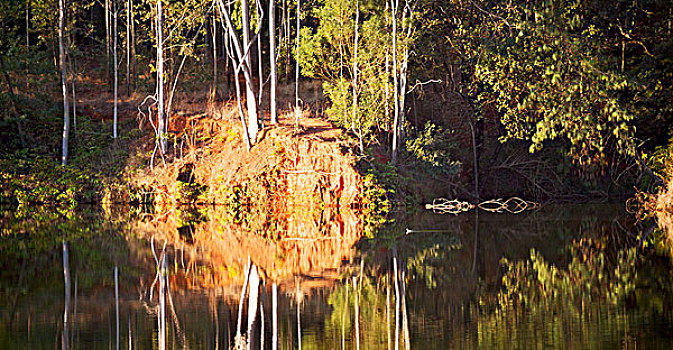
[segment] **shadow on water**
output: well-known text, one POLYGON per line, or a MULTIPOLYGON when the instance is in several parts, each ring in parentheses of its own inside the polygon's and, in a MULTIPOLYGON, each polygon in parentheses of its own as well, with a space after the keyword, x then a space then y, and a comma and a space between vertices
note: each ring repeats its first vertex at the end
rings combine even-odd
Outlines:
POLYGON ((247 232, 255 224, 236 222, 220 208, 183 208, 171 214, 130 214, 123 210, 105 213, 89 207, 65 212, 29 207, 3 212, 0 248, 0 348, 25 349, 56 348, 184 348, 231 349, 238 333, 253 341, 253 348, 305 348, 334 349, 535 348, 604 348, 621 347, 670 348, 673 342, 673 276, 670 261, 645 249, 637 252, 638 232, 619 206, 604 205, 556 206, 516 215, 477 213, 449 217, 422 211, 401 216, 381 228, 372 238, 363 237, 361 220, 351 212, 327 213, 302 208, 272 222, 274 226, 247 232))

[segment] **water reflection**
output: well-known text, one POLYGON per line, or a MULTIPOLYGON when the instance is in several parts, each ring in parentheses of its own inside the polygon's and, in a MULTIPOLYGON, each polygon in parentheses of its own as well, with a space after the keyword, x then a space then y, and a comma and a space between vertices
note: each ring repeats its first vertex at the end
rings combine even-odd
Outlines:
POLYGON ((229 349, 238 344, 243 348, 316 349, 561 348, 629 347, 670 347, 673 343, 673 280, 670 261, 655 256, 630 253, 637 240, 628 219, 617 206, 554 207, 519 215, 476 214, 444 217, 421 212, 398 218, 371 238, 362 237, 361 223, 353 212, 323 214, 304 210, 277 221, 272 233, 245 234, 246 226, 232 221, 220 208, 203 208, 195 214, 131 217, 121 212, 112 217, 92 209, 56 214, 43 209, 3 213, 0 259, 0 348, 25 349, 54 348, 184 348, 229 349))

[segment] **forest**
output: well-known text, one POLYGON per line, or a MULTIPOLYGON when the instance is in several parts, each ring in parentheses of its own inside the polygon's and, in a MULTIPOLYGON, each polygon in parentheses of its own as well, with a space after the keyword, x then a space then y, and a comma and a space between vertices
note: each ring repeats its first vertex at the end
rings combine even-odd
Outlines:
POLYGON ((398 348, 552 348, 671 347, 673 322, 673 24, 673 0, 1 0, 0 13, 0 348, 94 348, 118 345, 140 348, 242 348, 261 338, 259 347, 318 348, 398 348), (246 296, 248 324, 241 327, 246 296))
POLYGON ((414 0, 374 1, 347 0, 269 1, 77 1, 11 0, 0 5, 1 39, 2 160, 5 196, 11 196, 7 182, 23 182, 15 177, 32 171, 57 172, 65 183, 89 183, 101 178, 100 171, 113 178, 135 139, 151 136, 155 143, 149 163, 170 153, 185 130, 178 120, 186 101, 200 104, 203 113, 224 100, 238 117, 246 148, 254 147, 261 129, 276 124, 280 113, 300 128, 303 116, 326 118, 349 135, 347 145, 364 168, 374 168, 393 188, 400 179, 429 179, 442 189, 464 196, 519 194, 546 200, 600 193, 604 196, 632 194, 634 188, 650 192, 665 179, 670 150, 673 78, 670 1, 436 1, 414 0), (57 157, 66 168, 56 170, 57 157))

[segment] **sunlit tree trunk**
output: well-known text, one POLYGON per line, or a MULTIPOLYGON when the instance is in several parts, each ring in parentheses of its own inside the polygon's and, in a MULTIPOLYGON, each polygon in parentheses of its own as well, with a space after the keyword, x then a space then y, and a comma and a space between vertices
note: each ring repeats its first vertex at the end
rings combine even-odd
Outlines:
POLYGON ((256 34, 257 38, 257 48, 258 70, 258 82, 259 88, 257 96, 258 107, 260 119, 263 128, 264 125, 264 117, 262 107, 261 105, 262 101, 264 83, 263 74, 262 60, 261 35, 261 31, 263 20, 263 10, 261 4, 261 0, 256 0, 256 12, 257 30, 256 34))
POLYGON ((364 149, 362 131, 358 108, 358 56, 359 34, 359 2, 360 1, 356 0, 356 16, 355 20, 354 43, 353 75, 353 108, 352 123, 351 128, 357 133, 359 140, 359 144, 361 155, 364 155, 364 149), (356 131, 355 126, 356 120, 358 124, 358 130, 356 131))
POLYGON ((283 13, 282 11, 283 22, 281 26, 284 28, 283 33, 284 31, 282 45, 284 45, 286 54, 285 57, 285 67, 284 71, 285 81, 288 82, 289 80, 289 72, 290 42, 290 17, 288 7, 288 0, 283 0, 283 13))
POLYGON ((393 128, 392 150, 391 159, 392 164, 396 164, 397 160, 398 142, 399 118, 399 113, 400 109, 399 102, 399 96, 397 76, 397 69, 398 65, 397 54, 397 13, 399 6, 399 0, 390 0, 391 6, 392 36, 392 59, 393 81, 393 99, 394 105, 393 128))
POLYGON ((213 17, 211 22, 212 22, 212 44, 213 66, 213 94, 217 93, 218 78, 217 80, 218 73, 217 56, 217 29, 215 17, 213 17))
POLYGON ((117 128, 118 120, 118 54, 117 50, 118 28, 118 15, 117 0, 113 0, 112 8, 113 6, 113 73, 114 74, 113 81, 113 93, 114 97, 113 114, 113 138, 116 139, 118 138, 118 132, 117 128))
POLYGON ((61 81, 63 102, 64 114, 64 124, 62 138, 62 164, 63 166, 67 165, 68 149, 68 143, 70 127, 69 114, 69 106, 66 83, 67 78, 66 71, 66 55, 64 42, 65 20, 64 15, 65 7, 64 0, 59 0, 59 59, 61 71, 61 81))
POLYGON ((110 0, 105 0, 105 16, 106 38, 106 58, 105 81, 109 83, 110 53, 111 55, 111 38, 110 7, 110 0))
POLYGON ((133 81, 133 89, 135 92, 136 86, 136 82, 135 78, 136 70, 136 50, 135 45, 136 47, 135 32, 135 22, 134 17, 135 19, 133 8, 133 0, 128 0, 129 2, 130 23, 131 51, 131 56, 132 64, 131 62, 132 70, 131 77, 133 81))
MULTIPOLYGON (((390 68, 390 59, 389 50, 386 46, 385 55, 385 90, 384 113, 385 119, 386 131, 389 136, 390 128, 390 102, 389 104, 390 96, 390 86, 389 82, 390 68)), ((389 11, 390 3, 386 0, 385 15, 386 29, 388 28, 389 22, 389 11)))
POLYGON ((127 96, 130 96, 130 70, 131 70, 130 66, 131 60, 130 61, 131 51, 130 29, 131 17, 131 0, 127 0, 126 5, 126 84, 127 96))
MULTIPOLYGON (((248 116, 248 131, 251 144, 255 144, 257 138, 258 126, 258 120, 257 105, 252 83, 252 78, 251 76, 249 82, 246 86, 246 104, 248 116)), ((252 70, 250 50, 250 26, 249 22, 250 20, 248 0, 242 0, 241 3, 242 28, 243 32, 242 38, 243 38, 243 58, 248 68, 250 74, 252 70)))
POLYGON ((156 37, 157 45, 157 107, 158 122, 157 135, 159 144, 162 154, 165 154, 166 150, 166 126, 167 122, 165 117, 164 80, 163 33, 163 15, 162 0, 157 0, 156 5, 156 29, 157 39, 156 37))
POLYGON ((276 44, 275 11, 275 0, 269 0, 269 43, 270 85, 270 120, 271 124, 277 124, 277 105, 276 101, 277 81, 276 52, 276 44))
POLYGON ((299 67, 299 59, 300 37, 300 27, 301 7, 300 9, 301 0, 297 0, 296 17, 296 45, 295 58, 296 64, 295 73, 295 126, 299 125, 300 108, 299 105, 299 74, 300 76, 299 67))
POLYGON ((253 105, 257 105, 254 99, 254 92, 252 92, 253 84, 251 71, 249 66, 245 59, 247 52, 243 50, 237 34, 232 23, 230 15, 231 11, 229 7, 225 7, 223 0, 217 0, 218 8, 223 22, 226 26, 225 30, 230 40, 229 45, 229 58, 231 59, 235 74, 234 78, 241 121, 244 131, 244 136, 249 150, 252 143, 252 137, 249 133, 250 128, 246 125, 243 113, 241 99, 240 84, 238 77, 239 71, 242 69, 246 83, 246 90, 251 90, 253 97, 253 105))

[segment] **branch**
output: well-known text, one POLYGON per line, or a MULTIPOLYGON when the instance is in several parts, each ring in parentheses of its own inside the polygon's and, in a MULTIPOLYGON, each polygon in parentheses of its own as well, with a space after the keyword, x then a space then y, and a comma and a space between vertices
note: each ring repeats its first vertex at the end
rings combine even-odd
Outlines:
POLYGON ((408 92, 409 93, 413 92, 415 88, 421 86, 426 85, 432 83, 442 83, 442 80, 436 79, 432 79, 425 82, 420 82, 418 79, 416 82, 411 88, 408 92))

